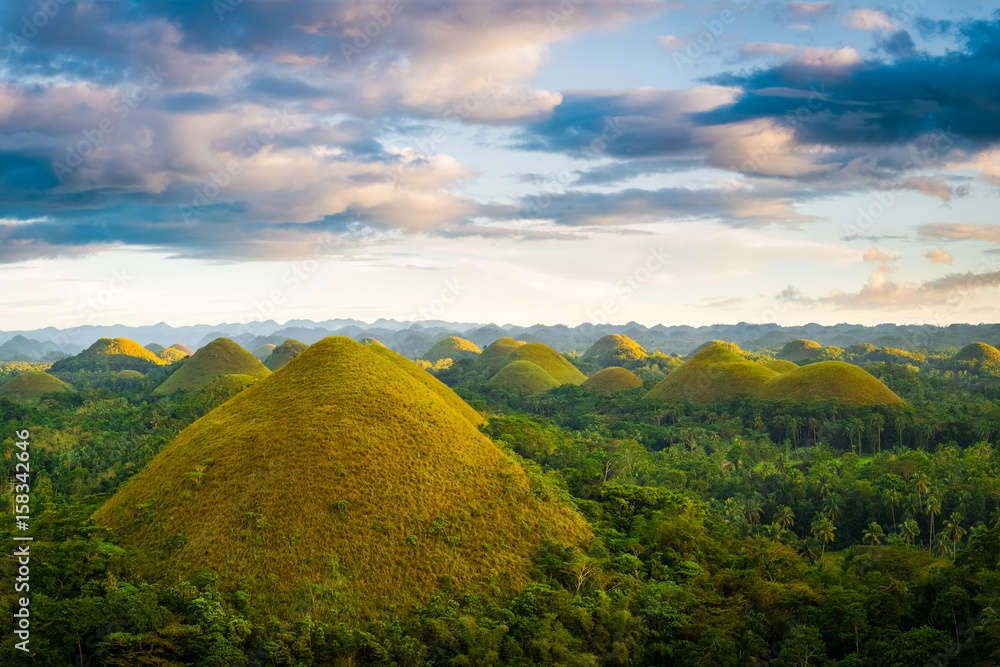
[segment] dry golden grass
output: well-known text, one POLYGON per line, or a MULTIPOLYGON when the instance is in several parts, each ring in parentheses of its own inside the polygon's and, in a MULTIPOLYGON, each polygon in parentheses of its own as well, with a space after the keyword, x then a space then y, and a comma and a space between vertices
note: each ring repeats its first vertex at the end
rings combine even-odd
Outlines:
POLYGON ((468 358, 473 358, 477 356, 482 352, 478 346, 471 341, 454 336, 450 336, 434 344, 422 358, 433 363, 441 360, 450 358, 455 361, 468 358))
POLYGON ((516 361, 528 361, 540 367, 550 375, 559 385, 566 384, 582 384, 587 377, 562 355, 555 350, 541 343, 527 343, 516 348, 501 362, 506 365, 516 361))
POLYGON ((315 618, 358 618, 395 603, 403 608, 431 597, 448 576, 452 593, 485 591, 492 582, 501 587, 520 587, 529 581, 533 553, 545 538, 580 544, 590 539, 590 529, 578 514, 477 430, 482 418, 445 385, 386 347, 361 344, 344 337, 331 337, 314 344, 278 372, 264 378, 191 425, 95 513, 95 520, 116 530, 124 542, 151 551, 173 544, 164 566, 183 569, 212 568, 228 583, 242 578, 252 593, 280 595, 279 613, 305 601, 315 618))
POLYGON ((120 370, 136 370, 142 372, 169 363, 136 342, 125 338, 101 338, 86 350, 75 356, 60 360, 52 365, 52 372, 62 372, 120 370))
POLYGON ((521 394, 533 394, 549 390, 561 385, 552 376, 539 366, 529 361, 519 360, 504 365, 489 381, 490 384, 521 394))
POLYGON ((218 338, 200 349, 192 356, 182 361, 179 368, 154 390, 154 395, 169 395, 181 390, 195 392, 205 388, 214 380, 224 375, 249 375, 256 378, 261 378, 271 374, 269 370, 249 352, 228 338, 218 338))
POLYGON ((760 385, 777 375, 775 371, 746 359, 722 344, 707 347, 674 370, 647 394, 647 398, 660 401, 687 401, 693 403, 703 403, 752 396, 760 385))
POLYGON ((793 362, 802 361, 817 356, 822 353, 822 345, 814 341, 803 339, 796 339, 785 344, 782 349, 777 355, 778 358, 793 362))
POLYGON ((588 378, 581 386, 603 394, 635 388, 643 386, 642 380, 629 370, 618 366, 610 366, 599 371, 588 378))
POLYGON ((494 373, 500 368, 506 358, 516 349, 521 346, 525 345, 525 341, 517 341, 509 337, 505 337, 493 342, 484 349, 478 361, 487 372, 494 373))
POLYGON ((855 404, 891 404, 904 402, 898 396, 879 380, 859 366, 839 361, 825 361, 809 364, 780 374, 759 387, 756 396, 762 400, 789 400, 804 401, 812 399, 824 400, 833 398, 843 402, 855 404))
POLYGON ((765 359, 757 362, 766 367, 779 373, 783 373, 798 368, 798 365, 791 361, 780 359, 765 359))
POLYGON ((0 395, 21 403, 37 403, 44 394, 74 391, 72 386, 43 371, 37 370, 26 370, 6 382, 0 389, 0 395))
POLYGON ((708 348, 715 346, 720 346, 742 356, 746 353, 738 346, 734 343, 718 340, 711 340, 704 343, 699 346, 689 354, 689 358, 692 358, 708 348))

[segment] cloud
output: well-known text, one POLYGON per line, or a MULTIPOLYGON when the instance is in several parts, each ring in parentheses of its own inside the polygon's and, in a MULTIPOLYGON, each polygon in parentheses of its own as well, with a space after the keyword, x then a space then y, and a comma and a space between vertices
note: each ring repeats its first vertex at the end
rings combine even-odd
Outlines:
POLYGON ((901 257, 898 254, 881 250, 873 246, 862 257, 863 261, 870 263, 876 263, 878 266, 877 271, 882 274, 889 274, 895 271, 895 267, 890 266, 890 262, 896 261, 901 257))
POLYGON ((661 50, 668 53, 686 47, 690 41, 673 35, 664 35, 657 38, 657 44, 661 50))
POLYGON ((927 238, 963 240, 977 240, 1000 244, 1000 224, 941 223, 930 223, 919 227, 920 234, 927 238))
POLYGON ((791 14, 797 16, 812 16, 824 13, 833 8, 832 3, 823 1, 807 2, 792 0, 788 5, 788 9, 791 14))
POLYGON ((890 30, 894 29, 895 25, 884 12, 874 9, 864 8, 862 9, 854 9, 850 11, 844 21, 845 25, 855 30, 867 31, 884 30, 890 30))
POLYGON ((951 265, 953 263, 953 259, 952 255, 942 249, 938 248, 927 252, 926 255, 927 259, 933 264, 947 264, 951 265))
POLYGON ((938 178, 920 177, 913 177, 906 180, 904 184, 908 187, 923 193, 940 199, 945 202, 949 202, 952 195, 952 190, 943 179, 938 178))
POLYGON ((787 55, 797 51, 798 47, 790 44, 776 43, 769 43, 749 42, 740 47, 740 57, 747 58, 774 55, 787 55))

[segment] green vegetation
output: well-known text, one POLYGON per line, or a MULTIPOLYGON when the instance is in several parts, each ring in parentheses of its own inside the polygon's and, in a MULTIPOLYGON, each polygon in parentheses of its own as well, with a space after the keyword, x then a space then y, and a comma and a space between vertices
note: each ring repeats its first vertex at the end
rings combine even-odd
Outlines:
POLYGON ((658 383, 647 395, 647 399, 664 402, 687 401, 693 403, 707 403, 752 396, 760 386, 778 374, 774 371, 749 360, 721 344, 704 348, 658 383))
POLYGON ((987 370, 1000 371, 1000 350, 986 343, 978 342, 963 347, 952 359, 954 366, 959 368, 968 367, 981 368, 987 370))
POLYGON ((785 344, 777 356, 780 359, 795 362, 804 361, 816 357, 822 353, 823 346, 814 341, 803 339, 796 339, 785 344))
POLYGON ((308 348, 308 345, 293 339, 288 339, 281 344, 275 347, 263 363, 265 367, 272 371, 276 371, 308 348))
POLYGON ((535 364, 551 376, 559 385, 566 384, 581 384, 587 377, 562 355, 546 345, 539 343, 528 343, 517 347, 510 352, 501 363, 507 365, 517 361, 526 361, 535 364))
POLYGON ((478 360, 481 365, 490 373, 494 373, 498 370, 509 355, 517 348, 525 344, 525 341, 517 341, 509 337, 503 337, 492 343, 483 350, 478 360))
POLYGON ((490 384, 519 394, 533 394, 545 391, 556 387, 561 384, 541 367, 529 361, 517 360, 505 365, 489 380, 490 384))
POLYGON ((75 356, 63 359, 54 363, 51 369, 52 373, 73 373, 83 371, 95 372, 127 370, 135 370, 145 374, 166 362, 136 342, 125 338, 101 338, 86 350, 75 356))
POLYGON ((48 394, 73 391, 73 387, 59 379, 41 370, 25 370, 0 386, 0 397, 6 397, 17 402, 35 403, 48 394))
POLYGON ((624 368, 616 366, 610 366, 599 371, 582 383, 583 387, 602 394, 643 387, 642 380, 632 372, 624 368))
POLYGON ((583 360, 591 361, 601 368, 616 366, 630 368, 650 355, 643 347, 629 337, 618 334, 610 334, 603 337, 593 344, 582 356, 583 360))
POLYGON ((208 386, 214 380, 224 375, 247 375, 260 379, 271 373, 252 355, 239 345, 227 338, 218 338, 200 349, 196 353, 179 364, 177 369, 154 390, 154 395, 169 395, 179 391, 196 392, 208 386))
POLYGON ((190 354, 176 348, 170 347, 171 348, 166 348, 157 353, 157 356, 166 363, 171 364, 175 362, 180 361, 190 356, 190 354))
POLYGON ((737 345, 730 342, 719 340, 711 340, 702 344, 696 348, 690 353, 689 358, 693 358, 705 350, 715 346, 719 346, 737 354, 742 356, 746 353, 737 345))
POLYGON ((277 347, 277 345, 268 343, 269 344, 263 344, 255 348, 251 353, 256 358, 263 363, 277 347))
POLYGON ((757 397, 763 400, 787 400, 798 401, 835 399, 850 403, 868 405, 902 403, 901 399, 882 382, 860 367, 845 362, 833 361, 823 361, 796 368, 774 377, 759 387, 757 397))
POLYGON ((758 363, 778 373, 783 373, 792 370, 797 369, 798 365, 793 362, 781 359, 764 359, 758 360, 758 363))
POLYGON ((532 481, 518 464, 477 431, 480 417, 441 383, 386 347, 366 346, 344 337, 324 339, 294 359, 280 372, 258 382, 187 428, 156 458, 95 513, 96 521, 121 533, 123 541, 148 553, 159 552, 179 569, 211 567, 227 582, 251 580, 253 593, 277 595, 287 611, 319 590, 323 600, 311 603, 316 618, 345 618, 374 612, 388 604, 412 604, 427 600, 445 576, 454 591, 486 591, 491 581, 510 591, 528 583, 532 564, 528 555, 546 539, 573 544, 589 538, 585 523, 552 492, 532 481), (405 538, 409 535, 427 536, 412 545, 405 538), (455 545, 444 542, 447 534, 461 538, 455 545), (439 520, 444 534, 435 536, 434 522, 439 520), (183 544, 172 542, 174 535, 184 535, 183 544), (198 475, 196 484, 189 481, 192 470, 198 475))
POLYGON ((422 358, 433 363, 446 359, 451 359, 455 361, 462 359, 474 358, 482 352, 479 347, 472 342, 468 340, 454 336, 450 336, 439 341, 432 346, 422 358))

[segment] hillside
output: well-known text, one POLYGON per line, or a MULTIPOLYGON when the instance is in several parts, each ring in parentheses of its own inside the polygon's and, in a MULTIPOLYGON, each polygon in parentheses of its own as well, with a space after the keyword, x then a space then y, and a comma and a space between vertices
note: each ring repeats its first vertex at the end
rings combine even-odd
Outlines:
POLYGON ((581 385, 586 388, 602 394, 636 388, 643 386, 642 380, 629 370, 618 366, 610 366, 599 371, 588 378, 581 385))
POLYGON ((541 343, 527 343, 513 349, 501 363, 505 366, 516 361, 528 361, 540 367, 551 376, 559 384, 581 384, 587 377, 562 355, 553 349, 541 343))
POLYGON ((776 376, 759 387, 756 396, 762 400, 789 400, 804 401, 812 399, 837 399, 844 402, 856 404, 883 404, 902 403, 902 400, 879 380, 860 367, 849 363, 836 361, 823 361, 799 367, 776 376))
POLYGON ((802 339, 796 339, 785 344, 782 349, 776 356, 780 359, 794 362, 803 361, 817 356, 822 353, 822 345, 814 341, 802 339))
POLYGON ((662 401, 687 401, 693 403, 704 403, 753 395, 760 385, 777 375, 775 371, 754 362, 749 361, 722 344, 706 348, 674 370, 647 394, 648 399, 662 401))
POLYGON ((37 403, 45 394, 75 391, 72 386, 43 371, 33 370, 26 370, 6 382, 0 389, 0 397, 7 397, 14 401, 22 403, 37 403))
POLYGON ((272 371, 276 371, 308 348, 308 345, 293 339, 290 339, 277 346, 263 362, 265 367, 272 371))
POLYGON ((496 372, 512 352, 519 347, 525 345, 525 341, 518 341, 508 337, 504 337, 495 341, 486 347, 478 358, 478 361, 487 372, 496 372))
POLYGON ((780 359, 766 359, 756 362, 778 373, 783 373, 798 368, 798 365, 791 361, 780 359))
POLYGON ((489 380, 490 384, 521 394, 531 394, 538 393, 561 385, 560 383, 541 367, 529 361, 519 360, 505 365, 489 380))
POLYGON ((603 368, 614 366, 620 366, 641 361, 647 357, 649 353, 634 340, 626 336, 618 334, 609 334, 596 341, 583 355, 583 359, 593 362, 603 368))
POLYGON ((434 344, 421 358, 431 362, 436 362, 441 360, 450 358, 454 361, 464 359, 477 357, 483 351, 474 343, 466 339, 453 336, 449 336, 434 344))
POLYGON ((955 366, 973 365, 973 366, 990 370, 1000 370, 1000 350, 986 343, 978 342, 967 345, 952 357, 952 362, 956 362, 955 366))
POLYGON ((255 347, 251 352, 253 356, 263 363, 277 347, 277 344, 268 343, 255 347))
POLYGON ((689 358, 692 358, 699 354, 703 351, 714 346, 719 346, 729 350, 738 355, 743 355, 744 352, 737 344, 721 340, 710 340, 700 345, 690 353, 689 358))
POLYGON ((85 350, 74 356, 56 362, 50 369, 52 373, 86 371, 110 371, 131 370, 146 373, 166 363, 165 361, 136 342, 126 338, 101 338, 85 350))
POLYGON ((530 580, 534 553, 544 540, 582 542, 591 534, 585 522, 540 480, 532 477, 477 430, 482 418, 443 384, 411 362, 384 347, 332 336, 314 344, 276 373, 260 380, 188 427, 93 515, 97 523, 114 528, 123 543, 156 554, 165 542, 174 544, 163 566, 187 573, 207 566, 220 574, 223 582, 244 581, 252 595, 277 595, 276 614, 300 604, 311 606, 313 618, 358 618, 393 604, 404 606, 429 599, 446 580, 451 595, 522 586, 530 580))
POLYGON ((180 363, 179 368, 154 390, 154 395, 168 395, 180 391, 195 392, 207 387, 212 381, 224 375, 248 375, 258 379, 267 376, 271 372, 245 349, 227 338, 219 338, 201 348, 193 355, 180 363))

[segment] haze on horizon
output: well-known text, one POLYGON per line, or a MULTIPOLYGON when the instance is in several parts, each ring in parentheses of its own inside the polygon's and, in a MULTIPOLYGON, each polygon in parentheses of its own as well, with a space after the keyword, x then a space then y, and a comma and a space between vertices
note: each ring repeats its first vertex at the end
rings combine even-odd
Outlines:
POLYGON ((976 323, 1000 320, 1000 226, 993 215, 1000 182, 1000 11, 970 2, 632 2, 411 2, 208 1, 196 3, 31 2, 0 6, 0 330, 120 324, 143 325, 346 318, 575 325, 585 322, 700 325, 716 323, 976 323))

